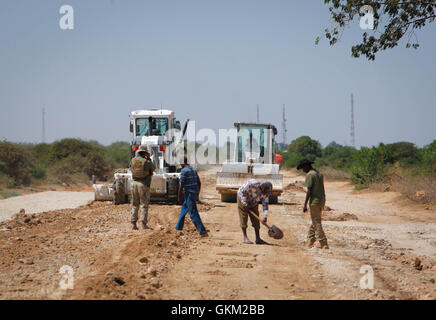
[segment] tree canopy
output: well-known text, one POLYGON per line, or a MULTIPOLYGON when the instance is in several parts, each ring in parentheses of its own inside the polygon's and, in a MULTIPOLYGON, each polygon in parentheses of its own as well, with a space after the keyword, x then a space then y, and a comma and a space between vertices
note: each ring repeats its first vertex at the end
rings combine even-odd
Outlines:
MULTIPOLYGON (((329 10, 334 23, 333 27, 325 29, 324 35, 331 45, 336 44, 340 37, 345 27, 349 25, 356 16, 360 18, 369 11, 362 10, 362 7, 369 5, 373 9, 374 25, 373 30, 365 31, 361 43, 352 46, 351 55, 354 57, 366 56, 367 60, 374 60, 377 53, 380 51, 396 47, 401 39, 405 38, 407 48, 412 48, 417 49, 419 45, 415 31, 424 27, 435 20, 436 16, 436 0, 378 0, 324 0, 325 4, 329 5, 329 10)), ((321 39, 318 37, 316 43, 321 39)))

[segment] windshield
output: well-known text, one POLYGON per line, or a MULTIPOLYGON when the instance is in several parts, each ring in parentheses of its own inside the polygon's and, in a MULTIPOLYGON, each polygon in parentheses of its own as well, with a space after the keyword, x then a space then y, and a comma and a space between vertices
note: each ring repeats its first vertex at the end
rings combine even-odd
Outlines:
POLYGON ((166 118, 154 118, 150 117, 148 118, 137 118, 136 121, 136 136, 148 136, 152 135, 157 136, 164 136, 168 129, 168 119, 166 118), (151 133, 150 130, 150 120, 151 122, 151 133))
POLYGON ((265 136, 267 129, 263 126, 252 126, 254 125, 246 126, 242 125, 238 127, 238 161, 245 161, 246 157, 250 157, 255 158, 264 157, 265 148, 267 148, 265 136))

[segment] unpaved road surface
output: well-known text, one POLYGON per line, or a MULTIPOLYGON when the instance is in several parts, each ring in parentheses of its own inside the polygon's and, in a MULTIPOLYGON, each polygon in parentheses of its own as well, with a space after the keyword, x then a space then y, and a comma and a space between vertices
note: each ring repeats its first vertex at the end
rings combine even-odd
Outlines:
POLYGON ((17 213, 22 209, 24 209, 26 213, 37 213, 54 210, 74 208, 81 206, 94 199, 94 192, 80 192, 58 191, 49 191, 26 195, 0 200, 0 221, 9 220, 13 214, 17 213))
MULTIPOLYGON (((304 197, 303 178, 292 171, 284 171, 286 191, 279 199, 279 204, 270 206, 269 222, 280 227, 286 236, 280 240, 270 239, 264 227, 261 234, 271 245, 243 245, 235 203, 221 203, 215 189, 215 169, 201 172, 203 184, 199 208, 204 223, 211 236, 200 239, 188 216, 183 233, 174 230, 180 207, 162 204, 152 204, 149 212, 151 230, 131 231, 129 227, 130 205, 115 206, 108 202, 91 203, 75 209, 58 210, 35 215, 20 216, 13 220, 0 223, 0 299, 436 299, 436 208, 412 204, 404 201, 395 193, 355 192, 347 182, 326 182, 327 205, 331 210, 323 213, 325 231, 329 239, 331 250, 307 249, 304 242, 310 221, 308 213, 301 213, 304 197), (60 287, 60 268, 65 265, 70 266, 74 273, 74 288, 65 290, 60 287), (361 267, 366 265, 372 268, 374 276, 374 289, 360 289, 361 267)), ((250 225, 249 235, 253 240, 254 232, 250 225)))

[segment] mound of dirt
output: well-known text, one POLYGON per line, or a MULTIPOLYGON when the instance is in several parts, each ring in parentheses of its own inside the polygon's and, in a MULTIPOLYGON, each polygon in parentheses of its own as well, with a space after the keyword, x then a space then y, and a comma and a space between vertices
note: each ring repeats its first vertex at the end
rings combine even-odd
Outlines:
POLYGON ((305 192, 304 185, 304 183, 300 181, 295 181, 295 183, 289 183, 285 188, 286 191, 300 191, 305 192))
POLYGON ((330 211, 328 211, 323 213, 323 220, 330 221, 341 221, 358 220, 358 218, 356 215, 348 213, 344 213, 340 214, 333 213, 330 211))

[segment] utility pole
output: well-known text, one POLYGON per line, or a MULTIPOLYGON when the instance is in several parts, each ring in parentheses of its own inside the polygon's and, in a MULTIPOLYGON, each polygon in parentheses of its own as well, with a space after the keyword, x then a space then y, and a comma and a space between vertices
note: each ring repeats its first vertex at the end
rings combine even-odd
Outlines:
POLYGON ((355 134, 354 117, 354 104, 353 93, 351 93, 351 126, 350 130, 351 144, 352 147, 355 147, 355 134))
POLYGON ((260 123, 260 117, 259 108, 259 104, 257 104, 257 123, 260 123))
POLYGON ((287 139, 286 135, 287 131, 286 120, 285 108, 285 104, 283 104, 282 113, 283 120, 282 121, 282 126, 283 142, 282 140, 283 146, 286 145, 287 139))
POLYGON ((46 141, 45 123, 45 108, 42 108, 42 143, 45 143, 46 141))

